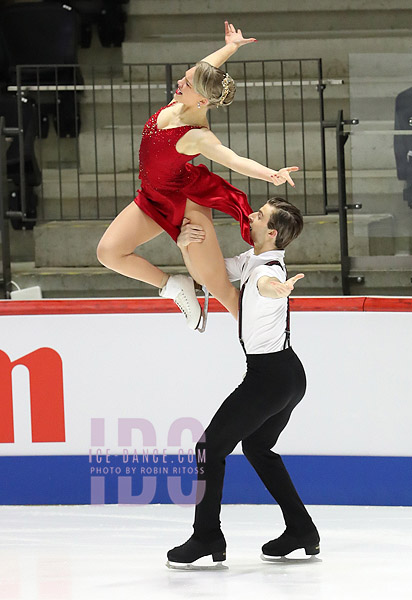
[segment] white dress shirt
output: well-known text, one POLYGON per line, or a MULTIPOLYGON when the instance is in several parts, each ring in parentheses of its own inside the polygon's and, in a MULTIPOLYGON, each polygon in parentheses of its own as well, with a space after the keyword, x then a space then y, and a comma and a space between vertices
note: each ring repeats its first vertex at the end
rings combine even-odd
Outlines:
POLYGON ((286 270, 284 260, 285 250, 271 250, 255 256, 253 248, 233 258, 225 259, 225 265, 230 281, 240 280, 241 287, 247 280, 242 300, 242 336, 246 354, 261 354, 280 351, 284 348, 287 313, 287 298, 281 298, 277 299, 265 297, 261 295, 257 286, 258 280, 264 276, 275 277, 282 282, 286 282, 286 270), (276 260, 283 266, 284 270, 278 265, 269 266, 264 263, 276 260))

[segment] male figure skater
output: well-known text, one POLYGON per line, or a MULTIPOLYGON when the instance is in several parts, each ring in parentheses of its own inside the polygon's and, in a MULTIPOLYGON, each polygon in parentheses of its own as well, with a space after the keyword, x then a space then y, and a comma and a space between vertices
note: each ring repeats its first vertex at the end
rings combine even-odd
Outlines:
MULTIPOLYGON (((319 554, 319 534, 292 482, 280 456, 271 451, 288 422, 293 410, 304 396, 306 385, 305 373, 302 364, 290 345, 289 335, 289 296, 296 282, 305 275, 299 274, 287 280, 283 249, 299 235, 303 227, 303 220, 299 210, 283 198, 273 198, 249 217, 253 248, 238 256, 225 261, 229 279, 233 281, 239 279, 241 284, 239 304, 239 338, 246 354, 247 372, 243 381, 221 405, 196 447, 197 459, 205 451, 205 461, 200 465, 198 480, 206 482, 204 495, 196 505, 193 534, 186 543, 167 552, 168 566, 174 568, 192 568, 195 561, 210 554, 214 562, 219 564, 226 559, 226 542, 220 527, 220 511, 226 458, 240 441, 245 455, 281 509, 286 525, 284 533, 279 537, 264 544, 262 549, 264 561, 286 555, 299 548, 304 548, 307 555, 319 554)), ((177 243, 188 261, 187 246, 191 243, 202 243, 204 236, 203 229, 185 220, 177 243)))

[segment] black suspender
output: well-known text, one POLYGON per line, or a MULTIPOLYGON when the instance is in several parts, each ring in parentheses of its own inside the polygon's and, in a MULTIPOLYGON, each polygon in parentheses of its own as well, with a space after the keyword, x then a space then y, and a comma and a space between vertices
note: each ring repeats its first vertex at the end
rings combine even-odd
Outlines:
MULTIPOLYGON (((241 345, 246 355, 246 352, 242 336, 242 301, 245 287, 249 280, 250 276, 246 281, 245 281, 241 287, 239 297, 238 329, 239 339, 241 345)), ((285 339, 283 349, 290 347, 290 314, 289 295, 287 298, 287 314, 286 318, 285 339)), ((277 265, 281 267, 285 272, 287 277, 287 272, 285 267, 277 260, 266 262, 264 266, 270 266, 277 265)))

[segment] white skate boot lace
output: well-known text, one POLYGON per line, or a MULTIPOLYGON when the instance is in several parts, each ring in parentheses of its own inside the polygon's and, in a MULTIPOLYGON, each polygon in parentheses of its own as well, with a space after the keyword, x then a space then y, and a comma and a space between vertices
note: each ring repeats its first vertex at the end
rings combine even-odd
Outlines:
POLYGON ((187 320, 189 315, 188 312, 188 307, 189 303, 188 302, 187 297, 183 290, 178 294, 178 295, 174 301, 175 303, 185 316, 187 320), (186 302, 186 306, 185 307, 182 303, 182 299, 186 302))

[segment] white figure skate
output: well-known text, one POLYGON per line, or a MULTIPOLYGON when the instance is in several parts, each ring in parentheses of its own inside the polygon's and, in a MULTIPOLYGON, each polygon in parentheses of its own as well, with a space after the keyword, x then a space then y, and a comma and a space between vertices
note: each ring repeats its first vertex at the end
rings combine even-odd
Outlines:
POLYGON ((205 319, 202 320, 202 310, 200 305, 196 296, 194 281, 191 277, 178 274, 170 276, 166 284, 159 292, 160 296, 164 298, 169 298, 173 300, 185 316, 187 324, 192 330, 198 330, 203 333, 205 326, 205 319))

